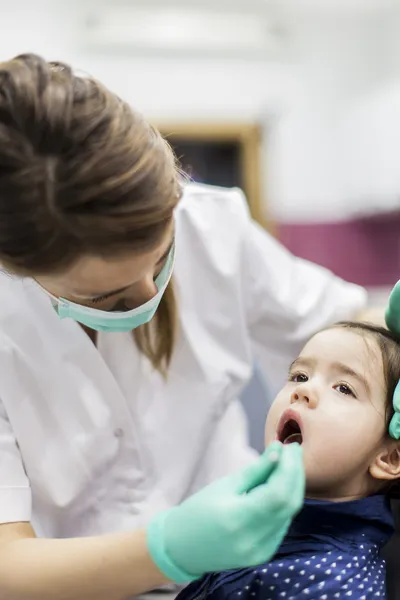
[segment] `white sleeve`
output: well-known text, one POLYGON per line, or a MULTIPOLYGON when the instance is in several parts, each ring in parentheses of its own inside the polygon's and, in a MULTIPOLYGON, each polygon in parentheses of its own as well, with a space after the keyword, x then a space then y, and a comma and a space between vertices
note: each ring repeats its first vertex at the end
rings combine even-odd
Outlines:
POLYGON ((253 461, 259 454, 249 446, 248 439, 247 420, 242 406, 239 400, 234 400, 228 404, 225 411, 217 425, 214 434, 203 455, 202 460, 192 485, 188 493, 188 497, 210 483, 226 475, 245 467, 253 461))
POLYGON ((29 522, 31 519, 31 492, 29 482, 25 472, 22 460, 14 434, 2 404, 0 402, 0 524, 16 522, 29 522))
POLYGON ((273 388, 280 386, 287 373, 288 365, 296 356, 308 338, 321 328, 338 321, 354 318, 357 312, 367 304, 367 292, 363 288, 345 281, 335 276, 328 270, 310 262, 294 256, 255 222, 247 218, 243 241, 242 278, 243 301, 245 306, 247 323, 262 370, 273 388))

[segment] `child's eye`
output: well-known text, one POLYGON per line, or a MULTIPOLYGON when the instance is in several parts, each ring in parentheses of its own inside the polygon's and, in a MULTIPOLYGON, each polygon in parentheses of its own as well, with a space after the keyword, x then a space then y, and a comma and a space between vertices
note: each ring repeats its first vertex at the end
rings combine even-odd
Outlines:
POLYGON ((334 389, 336 389, 340 393, 346 395, 352 395, 353 397, 357 397, 356 396, 354 392, 347 384, 341 383, 339 384, 337 384, 334 389))
POLYGON ((299 383, 303 383, 308 381, 308 377, 306 374, 302 373, 292 373, 294 374, 289 374, 289 381, 299 383))

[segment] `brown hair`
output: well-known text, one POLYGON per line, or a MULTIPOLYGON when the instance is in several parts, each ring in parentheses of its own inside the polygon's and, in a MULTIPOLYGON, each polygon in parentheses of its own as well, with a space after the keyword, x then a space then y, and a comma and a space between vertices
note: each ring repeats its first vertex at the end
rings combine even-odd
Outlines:
MULTIPOLYGON (((363 336, 369 336, 376 341, 381 353, 386 396, 385 401, 387 430, 394 413, 393 402, 393 397, 395 389, 400 379, 400 336, 383 327, 371 323, 355 322, 350 321, 348 322, 339 322, 332 327, 337 328, 342 328, 349 329, 363 336)), ((388 486, 388 495, 394 498, 400 498, 400 480, 397 480, 388 486)))
MULTIPOLYGON (((47 62, 34 54, 25 54, 0 65, 0 261, 6 269, 20 275, 32 277, 64 271, 84 254, 108 257, 130 251, 149 251, 160 243, 173 217, 173 211, 181 194, 180 174, 172 150, 158 132, 127 104, 92 78, 76 76, 67 64, 47 62)), ((151 324, 140 327, 134 333, 139 348, 150 360, 155 368, 161 369, 169 363, 173 350, 175 323, 175 296, 171 283, 151 324)))

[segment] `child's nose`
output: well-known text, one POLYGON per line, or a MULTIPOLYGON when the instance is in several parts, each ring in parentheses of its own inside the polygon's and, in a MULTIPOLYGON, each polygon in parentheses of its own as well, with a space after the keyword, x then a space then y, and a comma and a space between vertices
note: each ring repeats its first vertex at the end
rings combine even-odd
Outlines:
POLYGON ((307 404, 311 408, 315 407, 317 403, 317 400, 315 392, 311 391, 308 386, 303 385, 292 392, 291 399, 291 403, 299 402, 303 402, 307 404))

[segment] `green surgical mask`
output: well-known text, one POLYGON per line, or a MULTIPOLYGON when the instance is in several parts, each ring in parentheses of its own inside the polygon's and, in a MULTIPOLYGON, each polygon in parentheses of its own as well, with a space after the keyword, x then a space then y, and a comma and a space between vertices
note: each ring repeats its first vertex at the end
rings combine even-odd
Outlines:
POLYGON ((171 278, 174 266, 175 248, 173 247, 170 252, 165 264, 155 281, 157 291, 156 295, 144 304, 131 310, 120 312, 113 312, 96 309, 78 304, 65 299, 55 297, 46 290, 43 290, 54 300, 54 307, 60 319, 70 318, 93 330, 109 332, 124 332, 131 331, 143 324, 148 323, 153 317, 158 307, 167 286, 171 278))

